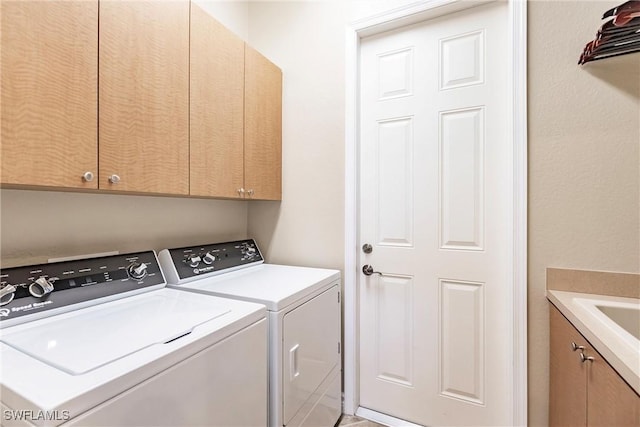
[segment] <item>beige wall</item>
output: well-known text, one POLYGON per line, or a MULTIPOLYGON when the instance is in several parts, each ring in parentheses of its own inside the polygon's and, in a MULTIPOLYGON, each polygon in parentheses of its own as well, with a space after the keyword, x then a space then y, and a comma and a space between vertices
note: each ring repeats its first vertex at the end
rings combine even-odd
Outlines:
POLYGON ((344 203, 344 14, 341 3, 336 2, 259 2, 251 5, 249 43, 283 69, 283 202, 252 202, 249 207, 249 234, 256 237, 270 262, 338 268, 343 267, 344 203))
POLYGON ((584 45, 593 38, 600 25, 602 13, 621 2, 614 0, 609 2, 571 1, 530 1, 528 25, 529 75, 529 325, 529 399, 530 426, 547 424, 548 364, 548 309, 545 297, 545 268, 552 267, 640 273, 640 115, 640 54, 578 66, 576 62, 584 45))
POLYGON ((72 193, 44 191, 2 190, 0 194, 0 228, 2 267, 43 262, 50 258, 95 253, 117 250, 123 252, 154 249, 244 238, 246 234, 247 202, 142 196, 72 193))
MULTIPOLYGON (((74 193, 46 191, 0 190, 0 261, 4 267, 22 264, 44 262, 49 258, 118 250, 123 252, 152 249, 234 239, 245 238, 247 233, 247 202, 161 197, 74 193)), ((248 6, 246 2, 218 2, 207 0, 198 0, 202 7, 243 38, 248 36, 248 6)))

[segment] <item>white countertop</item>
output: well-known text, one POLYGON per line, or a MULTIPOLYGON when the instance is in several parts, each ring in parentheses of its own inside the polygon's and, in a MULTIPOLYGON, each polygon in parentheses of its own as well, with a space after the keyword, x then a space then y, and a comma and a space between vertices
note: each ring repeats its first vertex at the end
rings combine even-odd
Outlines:
POLYGON ((640 306, 640 299, 551 290, 547 290, 547 297, 590 343, 637 393, 640 394, 640 341, 622 328, 594 307, 596 304, 603 305, 618 305, 631 307, 640 306))

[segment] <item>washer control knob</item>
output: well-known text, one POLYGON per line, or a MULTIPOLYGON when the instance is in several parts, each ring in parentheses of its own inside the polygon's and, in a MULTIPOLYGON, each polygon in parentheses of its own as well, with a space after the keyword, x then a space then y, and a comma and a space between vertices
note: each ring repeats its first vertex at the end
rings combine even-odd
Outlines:
POLYGON ((16 288, 12 285, 8 284, 1 288, 0 289, 0 306, 6 305, 12 301, 15 295, 16 288))
POLYGON ((210 265, 216 260, 216 257, 212 254, 209 252, 207 252, 202 258, 202 260, 205 264, 210 265))
POLYGON ((202 260, 202 258, 198 255, 189 255, 186 260, 186 263, 191 267, 197 267, 200 263, 202 260))
POLYGON ((145 277, 147 273, 148 266, 144 263, 139 263, 135 262, 131 264, 128 266, 127 271, 130 277, 134 279, 141 279, 145 277))
POLYGON ((48 294, 52 292, 54 289, 53 281, 42 276, 29 285, 29 293, 33 296, 39 298, 43 297, 48 294))

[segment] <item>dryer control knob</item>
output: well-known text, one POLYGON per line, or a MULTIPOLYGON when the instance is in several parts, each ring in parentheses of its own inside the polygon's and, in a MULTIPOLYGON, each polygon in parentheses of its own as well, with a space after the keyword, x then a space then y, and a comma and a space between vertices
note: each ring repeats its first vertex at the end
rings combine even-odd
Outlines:
POLYGON ((200 263, 202 260, 202 258, 198 255, 190 255, 186 258, 185 262, 191 267, 197 267, 200 263))
POLYGON ((141 279, 145 277, 147 273, 147 265, 144 263, 137 263, 133 262, 127 269, 127 271, 130 277, 134 279, 141 279))
POLYGON ((205 264, 210 265, 216 260, 216 257, 209 252, 207 252, 202 258, 202 260, 205 264))

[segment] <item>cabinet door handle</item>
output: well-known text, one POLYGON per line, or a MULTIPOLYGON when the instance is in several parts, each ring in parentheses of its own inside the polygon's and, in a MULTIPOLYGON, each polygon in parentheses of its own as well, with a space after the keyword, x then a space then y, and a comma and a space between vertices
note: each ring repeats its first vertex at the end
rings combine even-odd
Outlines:
POLYGON ((585 354, 584 353, 580 353, 580 358, 582 363, 586 362, 587 361, 593 362, 594 361, 594 357, 590 356, 585 356, 585 354))
POLYGON ((247 192, 248 196, 251 197, 253 196, 254 192, 254 190, 253 189, 249 189, 247 192))
POLYGON ((94 173, 90 171, 88 171, 84 173, 82 177, 85 182, 89 182, 93 181, 94 177, 94 173))
POLYGON ((114 174, 110 176, 109 177, 108 179, 110 183, 115 184, 119 183, 121 179, 120 178, 118 175, 114 174))
POLYGON ((579 350, 583 351, 585 348, 584 346, 578 345, 574 342, 571 343, 572 351, 576 352, 575 351, 579 350))
POLYGON ((245 192, 244 188, 241 188, 237 190, 239 197, 243 197, 245 192))

